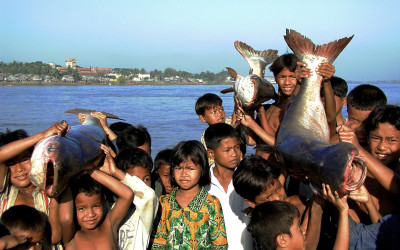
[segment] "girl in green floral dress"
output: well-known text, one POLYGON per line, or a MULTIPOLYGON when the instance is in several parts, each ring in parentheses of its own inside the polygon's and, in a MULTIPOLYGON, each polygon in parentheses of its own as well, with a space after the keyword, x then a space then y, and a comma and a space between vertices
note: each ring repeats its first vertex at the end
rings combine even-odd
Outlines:
POLYGON ((161 216, 156 223, 152 237, 152 249, 226 249, 228 248, 225 226, 222 209, 219 200, 214 196, 209 194, 203 187, 211 182, 206 150, 200 141, 181 141, 174 149, 171 162, 171 174, 172 184, 177 187, 169 194, 164 195, 160 197, 160 202, 162 207, 161 216))

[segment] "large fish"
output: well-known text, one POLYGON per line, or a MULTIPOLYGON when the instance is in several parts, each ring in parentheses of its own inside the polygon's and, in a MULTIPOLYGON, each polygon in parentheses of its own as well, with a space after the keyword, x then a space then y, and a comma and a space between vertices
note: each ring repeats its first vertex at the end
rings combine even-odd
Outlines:
POLYGON ((345 142, 341 142, 334 144, 329 144, 329 131, 325 111, 320 96, 322 77, 316 73, 316 67, 321 63, 332 63, 351 40, 354 37, 345 38, 322 45, 315 46, 311 40, 293 30, 287 30, 284 37, 288 45, 299 59, 305 63, 312 72, 312 76, 307 78, 302 81, 299 91, 286 113, 279 130, 276 141, 277 153, 278 160, 293 173, 299 175, 307 175, 314 187, 320 189, 323 183, 329 184, 332 190, 338 191, 339 195, 347 194, 351 191, 358 189, 364 182, 366 175, 365 161, 358 157, 358 151, 352 144, 345 142))
POLYGON ((226 93, 234 91, 241 105, 246 109, 250 109, 276 96, 275 88, 264 78, 264 70, 266 66, 274 61, 278 56, 278 51, 269 49, 270 50, 257 51, 248 45, 237 40, 234 44, 237 50, 245 59, 249 64, 253 72, 252 74, 245 76, 238 75, 236 71, 231 68, 227 67, 227 69, 231 76, 235 81, 234 86, 224 90, 220 93, 226 93))
POLYGON ((47 137, 40 141, 35 147, 31 159, 32 166, 30 174, 31 182, 45 191, 49 197, 55 197, 61 194, 64 189, 69 185, 72 178, 86 170, 92 169, 98 165, 103 158, 104 154, 100 147, 102 143, 104 144, 106 139, 106 135, 100 124, 98 119, 91 116, 89 110, 80 110, 80 112, 86 116, 82 125, 74 126, 69 130, 65 136, 61 136, 55 135, 47 137))

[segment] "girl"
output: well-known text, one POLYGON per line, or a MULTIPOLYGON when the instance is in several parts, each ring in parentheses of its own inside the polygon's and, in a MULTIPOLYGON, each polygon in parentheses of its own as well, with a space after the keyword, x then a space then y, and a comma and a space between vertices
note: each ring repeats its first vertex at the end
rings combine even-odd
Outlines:
POLYGON ((161 217, 153 237, 153 242, 152 249, 207 249, 211 248, 226 249, 228 247, 224 220, 221 206, 219 200, 214 196, 210 194, 203 188, 211 182, 206 151, 203 145, 198 141, 182 141, 174 148, 171 161, 171 169, 172 183, 175 187, 171 193, 160 197, 160 201, 162 208, 161 217))

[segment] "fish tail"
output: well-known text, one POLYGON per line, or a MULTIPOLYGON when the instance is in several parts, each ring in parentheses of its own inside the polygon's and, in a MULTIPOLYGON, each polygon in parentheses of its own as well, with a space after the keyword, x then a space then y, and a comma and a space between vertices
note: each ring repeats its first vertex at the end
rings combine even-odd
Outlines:
POLYGON ((351 41, 354 36, 344 38, 337 40, 321 45, 316 45, 308 38, 302 35, 294 30, 286 29, 286 34, 284 38, 287 44, 290 48, 297 56, 301 58, 305 54, 311 54, 313 55, 327 58, 329 63, 333 63, 338 56, 347 45, 351 41))

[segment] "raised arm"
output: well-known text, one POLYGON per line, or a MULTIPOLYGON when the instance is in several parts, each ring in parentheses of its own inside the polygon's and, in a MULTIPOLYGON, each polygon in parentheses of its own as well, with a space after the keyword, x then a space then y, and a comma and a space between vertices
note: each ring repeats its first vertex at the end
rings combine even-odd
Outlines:
POLYGON ((6 163, 10 160, 27 150, 34 146, 41 140, 48 136, 55 135, 62 135, 66 133, 68 129, 68 124, 64 121, 61 123, 55 123, 48 129, 35 135, 25 138, 20 140, 14 141, 5 145, 0 148, 0 189, 4 188, 3 187, 4 179, 6 175, 7 171, 7 167, 6 163))
POLYGON ((62 234, 62 240, 64 244, 67 244, 73 239, 76 232, 75 228, 74 217, 74 205, 72 193, 70 188, 69 187, 61 194, 59 202, 59 216, 60 226, 62 234))
POLYGON ((110 141, 112 141, 117 138, 117 136, 109 127, 107 123, 107 120, 106 115, 105 115, 101 112, 92 112, 91 115, 99 120, 101 125, 108 137, 110 141))
MULTIPOLYGON (((110 221, 113 231, 113 232, 117 232, 118 227, 124 218, 128 211, 133 199, 133 193, 131 189, 119 181, 115 178, 99 170, 94 170, 90 175, 92 178, 107 188, 119 197, 118 198, 115 205, 107 215, 110 221)), ((115 165, 114 161, 110 155, 106 155, 105 161, 108 161, 115 165)))
POLYGON ((370 217, 371 223, 377 223, 382 216, 377 209, 368 191, 364 185, 363 185, 358 189, 356 190, 351 192, 348 197, 349 198, 355 201, 362 203, 366 208, 370 217))
POLYGON ((376 159, 359 144, 357 138, 353 129, 346 125, 345 125, 340 128, 338 132, 339 136, 339 140, 342 141, 348 142, 354 145, 358 150, 361 157, 365 160, 369 174, 370 172, 384 188, 389 191, 396 195, 400 195, 400 176, 395 172, 391 169, 386 166, 376 159))

